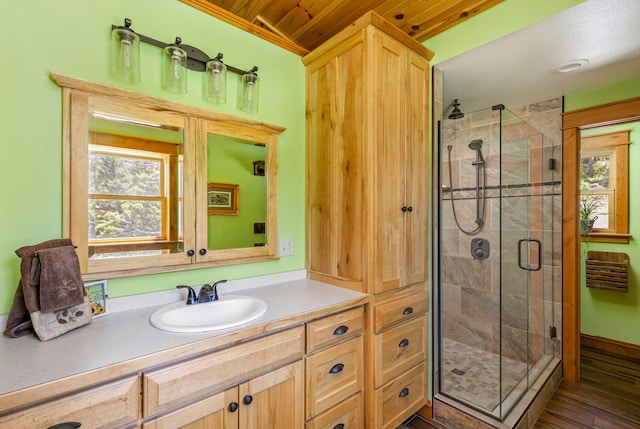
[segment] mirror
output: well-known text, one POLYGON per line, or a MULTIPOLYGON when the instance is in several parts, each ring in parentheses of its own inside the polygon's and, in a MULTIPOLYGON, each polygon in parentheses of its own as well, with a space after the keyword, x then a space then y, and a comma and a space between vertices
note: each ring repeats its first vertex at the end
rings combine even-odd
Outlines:
POLYGON ((266 169, 267 145, 214 134, 207 134, 207 140, 208 228, 207 248, 213 250, 265 246, 267 239, 267 181, 265 175, 266 169), (263 166, 261 170, 254 168, 254 163, 261 162, 263 166))
POLYGON ((253 262, 277 259, 277 139, 285 128, 175 103, 59 75, 51 74, 54 81, 63 88, 64 130, 64 236, 71 238, 76 246, 84 279, 89 280, 185 269, 253 262))
POLYGON ((88 177, 88 256, 90 260, 110 258, 159 255, 184 251, 182 232, 182 198, 183 146, 184 130, 180 128, 136 122, 131 119, 111 117, 97 113, 89 113, 88 177))

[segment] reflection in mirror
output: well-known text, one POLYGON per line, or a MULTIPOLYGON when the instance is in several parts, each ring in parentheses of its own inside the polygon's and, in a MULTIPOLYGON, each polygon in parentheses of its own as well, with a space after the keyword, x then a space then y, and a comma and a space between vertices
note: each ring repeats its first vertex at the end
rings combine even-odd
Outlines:
MULTIPOLYGON (((253 164, 257 161, 267 162, 267 145, 243 140, 237 138, 207 133, 207 176, 208 194, 207 245, 209 250, 215 250, 264 246, 269 232, 265 227, 268 223, 267 178, 263 175, 257 174, 253 164)), ((264 164, 264 170, 268 170, 268 165, 264 164)))
POLYGON ((182 198, 183 130, 173 126, 164 126, 94 113, 89 115, 88 182, 88 255, 91 260, 137 256, 148 256, 183 252, 182 224, 182 198))

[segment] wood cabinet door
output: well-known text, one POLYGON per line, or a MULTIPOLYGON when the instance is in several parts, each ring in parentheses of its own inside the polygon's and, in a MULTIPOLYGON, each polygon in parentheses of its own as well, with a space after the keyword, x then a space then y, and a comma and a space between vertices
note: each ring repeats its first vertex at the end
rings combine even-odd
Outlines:
POLYGON ((307 268, 312 275, 316 273, 324 275, 354 290, 363 291, 366 252, 365 243, 369 226, 367 205, 370 197, 366 190, 366 176, 371 169, 364 154, 366 142, 362 126, 366 121, 366 107, 363 100, 365 63, 362 43, 355 43, 330 60, 319 64, 312 64, 307 67, 307 139, 308 143, 307 162, 307 268))
POLYGON ((409 51, 407 81, 408 88, 406 92, 406 122, 405 169, 406 174, 405 191, 405 204, 412 209, 404 213, 404 243, 402 263, 404 277, 402 281, 403 286, 419 283, 427 280, 428 260, 427 250, 429 241, 428 232, 428 201, 429 181, 428 172, 429 168, 428 153, 428 100, 429 64, 426 59, 409 51))
POLYGON ((251 380, 239 386, 239 402, 240 406, 239 427, 245 429, 262 429, 267 428, 290 429, 302 429, 304 424, 303 410, 304 400, 304 375, 303 360, 294 363, 251 380))
POLYGON ((176 428, 187 429, 238 429, 238 388, 234 387, 222 392, 170 413, 151 421, 143 424, 142 429, 172 429, 176 428))
POLYGON ((369 105, 370 111, 369 126, 370 140, 374 146, 374 182, 375 196, 374 209, 376 214, 374 243, 375 249, 375 260, 371 266, 376 268, 373 293, 385 292, 401 287, 403 248, 403 224, 407 208, 404 197, 405 187, 405 119, 407 60, 407 50, 402 44, 370 27, 370 62, 375 65, 375 70, 371 71, 372 101, 369 105))

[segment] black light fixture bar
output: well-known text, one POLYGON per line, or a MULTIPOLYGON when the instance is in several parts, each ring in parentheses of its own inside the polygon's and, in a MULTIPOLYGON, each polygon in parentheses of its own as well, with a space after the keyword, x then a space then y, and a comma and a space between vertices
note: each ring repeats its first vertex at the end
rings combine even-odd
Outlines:
MULTIPOLYGON (((187 52, 187 68, 195 71, 204 72, 206 69, 206 63, 213 59, 222 60, 223 54, 219 52, 215 58, 209 57, 205 52, 195 47, 188 45, 181 44, 181 39, 177 36, 175 43, 187 52)), ((167 46, 171 45, 141 34, 136 32, 140 39, 140 41, 157 47, 163 49, 167 46)), ((241 75, 249 73, 256 73, 259 67, 255 66, 247 71, 235 67, 225 63, 227 70, 236 74, 241 75)), ((132 22, 127 18, 125 18, 125 25, 128 27, 132 22)), ((119 26, 112 25, 112 31, 119 26)))

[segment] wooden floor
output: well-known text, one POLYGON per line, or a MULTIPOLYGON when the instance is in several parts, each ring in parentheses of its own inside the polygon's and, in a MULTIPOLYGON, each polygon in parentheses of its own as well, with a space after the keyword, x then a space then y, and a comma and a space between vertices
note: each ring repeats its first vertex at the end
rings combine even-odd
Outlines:
POLYGON ((547 407, 536 423, 533 429, 571 429, 575 428, 622 429, 640 429, 640 362, 610 355, 584 348, 581 352, 581 381, 577 383, 562 381, 547 407))
MULTIPOLYGON (((577 383, 563 381, 533 428, 535 429, 640 429, 640 361, 607 354, 584 348, 581 352, 581 381, 577 383)), ((435 425, 415 417, 406 427, 413 429, 442 429, 441 425, 435 425)))

